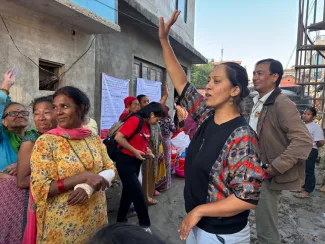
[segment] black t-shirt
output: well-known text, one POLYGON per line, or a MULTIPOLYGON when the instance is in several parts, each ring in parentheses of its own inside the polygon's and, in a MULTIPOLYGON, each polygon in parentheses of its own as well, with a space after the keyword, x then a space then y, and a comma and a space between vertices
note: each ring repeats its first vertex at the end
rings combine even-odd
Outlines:
MULTIPOLYGON (((218 158, 221 151, 230 135, 238 128, 243 126, 247 126, 247 123, 244 118, 240 116, 220 125, 215 123, 213 116, 210 116, 200 127, 191 142, 187 151, 185 167, 185 183, 184 194, 186 211, 189 212, 199 205, 206 204, 208 195, 208 186, 210 178, 210 174, 212 167, 218 158)), ((203 217, 197 226, 210 233, 219 234, 233 234, 243 229, 247 223, 247 217, 250 211, 246 211, 235 216, 227 218, 203 217)))

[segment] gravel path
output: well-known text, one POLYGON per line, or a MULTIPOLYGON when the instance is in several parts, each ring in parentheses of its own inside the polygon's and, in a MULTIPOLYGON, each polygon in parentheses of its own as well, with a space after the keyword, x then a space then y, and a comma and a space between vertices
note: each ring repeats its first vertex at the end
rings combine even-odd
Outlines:
MULTIPOLYGON (((301 244, 318 243, 325 243, 325 217, 323 213, 325 213, 325 193, 322 193, 317 190, 320 186, 318 185, 316 190, 313 194, 312 198, 303 200, 295 198, 291 192, 283 191, 280 199, 279 212, 279 228, 282 239, 282 243, 297 243, 301 244)), ((185 213, 183 195, 184 179, 173 176, 173 181, 171 189, 155 199, 159 200, 159 204, 149 208, 149 212, 151 220, 153 233, 163 239, 167 244, 174 244, 185 243, 180 241, 177 229, 185 213)), ((115 223, 120 195, 120 186, 116 185, 107 192, 109 211, 109 219, 110 223, 115 223)), ((251 232, 251 243, 257 244, 254 214, 253 210, 250 217, 250 222, 252 227, 251 232)), ((131 224, 137 224, 137 217, 128 219, 131 224)))

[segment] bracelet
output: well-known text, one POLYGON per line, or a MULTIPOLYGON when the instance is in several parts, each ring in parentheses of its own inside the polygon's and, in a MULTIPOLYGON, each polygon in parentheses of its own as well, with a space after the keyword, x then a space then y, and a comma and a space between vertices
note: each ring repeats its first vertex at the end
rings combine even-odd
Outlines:
POLYGON ((87 194, 88 196, 88 198, 90 198, 94 192, 94 189, 92 187, 85 183, 81 184, 79 184, 74 187, 74 191, 75 190, 79 188, 83 189, 87 194))
POLYGON ((60 193, 64 193, 65 192, 64 185, 62 180, 58 180, 57 182, 57 186, 60 193))
POLYGON ((0 88, 0 90, 8 94, 7 95, 8 97, 10 93, 9 90, 2 88, 0 88))

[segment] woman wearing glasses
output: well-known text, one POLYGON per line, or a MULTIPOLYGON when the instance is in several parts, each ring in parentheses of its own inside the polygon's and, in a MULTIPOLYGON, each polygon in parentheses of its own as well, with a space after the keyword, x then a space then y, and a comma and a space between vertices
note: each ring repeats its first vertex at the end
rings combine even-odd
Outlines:
POLYGON ((2 122, 0 126, 0 204, 0 243, 21 243, 22 239, 22 235, 26 220, 24 217, 24 207, 27 207, 28 195, 28 190, 22 190, 17 187, 17 163, 18 151, 23 140, 23 137, 36 135, 36 131, 26 131, 26 127, 28 126, 28 119, 29 113, 24 106, 18 103, 10 102, 9 94, 9 90, 14 83, 15 79, 14 75, 10 75, 11 69, 4 74, 4 79, 0 89, 0 111, 2 119, 2 122))
POLYGON ((4 75, 4 79, 0 89, 0 113, 2 116, 2 122, 0 126, 0 178, 6 176, 3 174, 16 175, 17 173, 17 163, 18 150, 24 136, 37 133, 34 131, 25 131, 28 125, 28 121, 29 113, 24 106, 24 105, 10 101, 9 90, 15 81, 15 77, 11 74, 11 70, 8 70, 4 75))
MULTIPOLYGON (((6 175, 6 178, 0 179, 0 210, 0 219, 2 220, 0 224, 0 243, 22 243, 23 232, 25 228, 27 217, 26 211, 28 204, 28 196, 30 195, 31 206, 28 210, 28 222, 30 222, 30 212, 34 210, 33 199, 29 191, 31 170, 30 165, 30 158, 33 148, 35 142, 39 136, 47 131, 57 126, 56 117, 53 108, 53 100, 51 96, 41 97, 34 100, 33 106, 34 123, 38 133, 31 133, 23 138, 19 149, 17 163, 17 177, 15 176, 6 175), (10 218, 8 218, 8 213, 10 213, 10 218)), ((36 228, 34 220, 34 225, 29 225, 29 233, 34 230, 34 236, 31 236, 26 243, 35 243, 35 241, 31 242, 30 241, 35 239, 36 228)), ((15 111, 10 115, 20 113, 15 111)))

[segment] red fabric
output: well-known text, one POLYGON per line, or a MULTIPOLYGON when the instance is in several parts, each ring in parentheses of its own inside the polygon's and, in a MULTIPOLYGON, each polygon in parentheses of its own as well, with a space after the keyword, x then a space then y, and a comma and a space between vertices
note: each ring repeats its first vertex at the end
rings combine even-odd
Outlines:
POLYGON ((81 140, 91 135, 91 130, 84 128, 83 126, 79 128, 71 129, 62 128, 59 126, 57 126, 57 128, 51 130, 45 133, 45 134, 49 134, 59 136, 64 137, 68 139, 75 140, 81 140))
POLYGON ((121 115, 120 114, 119 121, 128 117, 129 116, 129 112, 126 108, 121 115))
MULTIPOLYGON (((129 139, 129 144, 133 146, 134 148, 143 152, 146 152, 149 139, 150 139, 150 132, 149 127, 147 122, 144 122, 143 125, 141 132, 144 136, 143 136, 139 133, 133 136, 133 137, 130 141, 129 139)), ((127 120, 119 131, 121 133, 127 137, 127 138, 131 136, 134 133, 138 126, 140 122, 139 118, 135 116, 134 116, 132 117, 131 117, 127 120)), ((134 154, 126 149, 123 148, 121 151, 123 153, 134 157, 134 154)))
POLYGON ((57 182, 57 186, 60 193, 64 193, 65 192, 64 185, 62 180, 58 180, 57 182))
POLYGON ((31 192, 30 191, 28 208, 27 215, 27 224, 25 230, 22 244, 36 244, 37 229, 37 225, 36 211, 36 206, 31 192))
POLYGON ((183 132, 183 129, 182 129, 175 131, 172 136, 171 139, 175 138, 179 133, 183 132))
POLYGON ((125 108, 127 108, 133 101, 137 100, 137 98, 132 96, 129 96, 124 99, 125 108))

